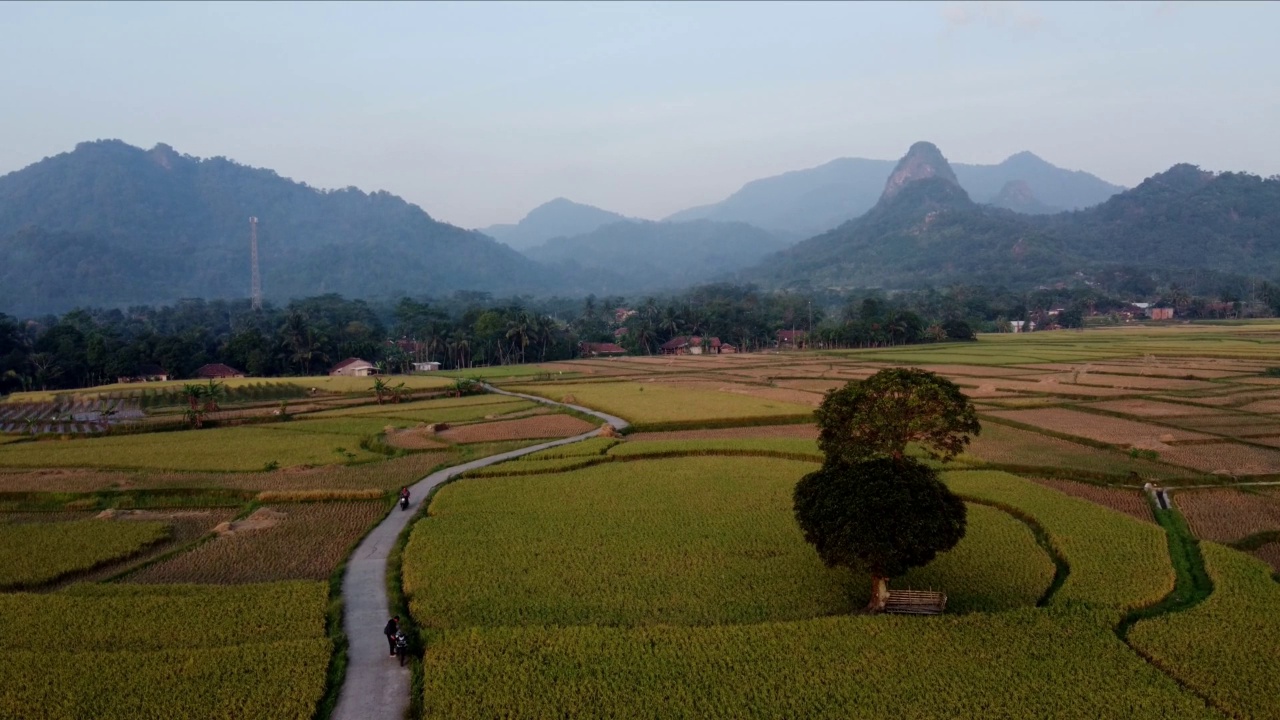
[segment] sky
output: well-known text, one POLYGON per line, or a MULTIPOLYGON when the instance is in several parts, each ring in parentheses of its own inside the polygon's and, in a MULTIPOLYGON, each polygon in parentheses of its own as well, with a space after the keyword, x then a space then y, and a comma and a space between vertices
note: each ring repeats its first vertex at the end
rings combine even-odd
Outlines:
POLYGON ((899 158, 915 140, 932 140, 952 162, 995 163, 1026 149, 1051 162, 1130 187, 1178 162, 1269 176, 1280 172, 1280 65, 1274 51, 1280 3, 1012 2, 429 3, 0 3, 0 175, 91 140, 117 138, 146 149, 163 141, 183 154, 229 158, 316 186, 387 190, 414 202, 438 219, 469 228, 516 220, 544 201, 563 196, 635 217, 658 219, 687 207, 719 201, 750 180, 818 165, 839 157, 899 158))

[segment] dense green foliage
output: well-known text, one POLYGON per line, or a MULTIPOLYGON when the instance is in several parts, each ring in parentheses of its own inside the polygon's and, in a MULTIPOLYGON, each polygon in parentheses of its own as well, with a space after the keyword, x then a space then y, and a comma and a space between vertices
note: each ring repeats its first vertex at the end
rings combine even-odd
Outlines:
POLYGON ((878 457, 903 458, 909 443, 924 449, 930 458, 946 461, 958 455, 981 430, 974 407, 955 383, 932 372, 913 368, 887 368, 862 381, 853 381, 840 388, 827 392, 815 415, 819 430, 818 446, 829 459, 851 464, 878 457))
POLYGON ((187 297, 232 298, 249 294, 249 216, 257 216, 263 288, 268 297, 285 299, 314 293, 316 288, 363 297, 409 292, 425 286, 439 290, 539 290, 564 286, 563 278, 488 237, 434 220, 420 208, 386 192, 365 193, 355 188, 325 191, 222 158, 202 159, 180 154, 164 144, 147 151, 113 140, 87 143, 0 178, 0 253, 7 261, 0 269, 0 306, 19 311, 67 309, 76 305, 170 302, 187 297))
POLYGON ((794 513, 807 541, 813 545, 826 566, 865 570, 876 577, 898 577, 911 568, 929 564, 938 553, 954 547, 965 535, 966 517, 965 504, 940 481, 932 468, 911 459, 881 458, 848 463, 829 458, 822 467, 801 479, 794 489, 794 513))

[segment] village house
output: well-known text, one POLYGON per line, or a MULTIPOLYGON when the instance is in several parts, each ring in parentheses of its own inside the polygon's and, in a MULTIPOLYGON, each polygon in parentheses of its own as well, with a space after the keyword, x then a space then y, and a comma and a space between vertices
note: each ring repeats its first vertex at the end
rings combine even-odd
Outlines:
POLYGON ((169 375, 166 370, 155 364, 149 364, 145 363, 139 365, 132 375, 123 376, 117 377, 117 382, 122 383, 155 382, 163 382, 169 380, 169 375))
POLYGON ((627 351, 620 346, 614 343, 601 343, 579 342, 579 353, 581 357, 619 356, 625 355, 627 351))
POLYGON ((196 370, 195 377, 201 379, 216 379, 239 378, 245 377, 245 373, 220 363, 211 363, 203 366, 196 370))
POLYGON ((438 371, 442 363, 434 361, 423 361, 421 362, 412 362, 412 367, 414 372, 425 372, 438 371))
POLYGON ((670 355, 693 355, 730 353, 737 352, 735 347, 721 342, 718 337, 714 337, 705 339, 699 336, 676 336, 659 347, 660 353, 670 355))
POLYGON ((780 349, 802 349, 808 346, 807 332, 798 330, 778 330, 776 333, 777 344, 780 349))
POLYGON ((367 377, 378 374, 378 369, 371 363, 362 359, 352 357, 344 360, 333 366, 328 373, 331 376, 360 377, 367 377))

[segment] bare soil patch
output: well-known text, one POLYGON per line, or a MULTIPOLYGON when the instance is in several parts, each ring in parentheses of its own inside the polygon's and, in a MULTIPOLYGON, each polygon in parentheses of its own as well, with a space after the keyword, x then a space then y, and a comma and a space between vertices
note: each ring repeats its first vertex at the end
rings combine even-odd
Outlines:
POLYGON ((571 437, 594 429, 596 425, 565 414, 553 414, 519 419, 476 424, 450 428, 439 434, 441 437, 455 443, 493 442, 498 441, 527 439, 571 437))
POLYGON ((1223 441, 1218 443, 1177 446, 1153 447, 1160 455, 1161 460, 1208 473, 1238 476, 1280 474, 1280 451, 1223 441))

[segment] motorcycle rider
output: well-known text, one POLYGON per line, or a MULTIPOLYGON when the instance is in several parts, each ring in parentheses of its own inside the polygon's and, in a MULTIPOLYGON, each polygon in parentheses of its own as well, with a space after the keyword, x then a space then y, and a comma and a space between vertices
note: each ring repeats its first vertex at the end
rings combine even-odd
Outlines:
POLYGON ((399 496, 402 509, 406 509, 409 502, 410 492, 407 486, 403 486, 401 490, 399 496))
POLYGON ((384 627, 384 635, 386 635, 389 645, 389 655, 394 657, 396 649, 396 636, 400 631, 398 616, 393 616, 384 627))

